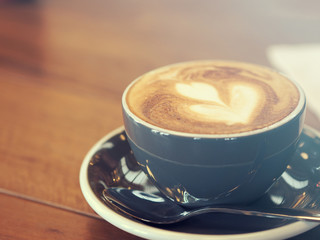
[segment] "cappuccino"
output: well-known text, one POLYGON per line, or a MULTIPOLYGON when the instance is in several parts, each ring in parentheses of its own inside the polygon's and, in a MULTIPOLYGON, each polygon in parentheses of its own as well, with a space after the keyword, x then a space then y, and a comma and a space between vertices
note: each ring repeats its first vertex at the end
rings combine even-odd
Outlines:
POLYGON ((130 111, 140 119, 152 125, 165 129, 178 132, 198 134, 233 134, 246 132, 264 128, 276 123, 289 115, 298 105, 300 94, 296 86, 284 76, 268 68, 246 63, 222 61, 199 61, 182 63, 168 66, 146 73, 135 81, 129 88, 126 95, 126 103, 130 111))

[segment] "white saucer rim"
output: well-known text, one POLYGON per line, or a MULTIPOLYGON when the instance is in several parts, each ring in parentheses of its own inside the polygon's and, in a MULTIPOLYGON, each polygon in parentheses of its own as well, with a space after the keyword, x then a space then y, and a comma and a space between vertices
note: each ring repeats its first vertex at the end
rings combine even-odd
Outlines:
MULTIPOLYGON (((259 239, 282 239, 295 236, 311 229, 319 225, 319 223, 299 221, 275 228, 256 232, 236 234, 202 234, 178 232, 175 231, 162 229, 144 224, 142 222, 134 221, 119 214, 105 205, 96 197, 89 184, 87 174, 88 166, 92 156, 101 145, 108 139, 123 131, 125 127, 121 126, 108 133, 93 146, 86 155, 81 165, 79 178, 81 191, 91 208, 106 221, 120 229, 137 236, 147 239, 163 240, 166 239, 178 240, 182 239, 189 240, 193 239, 206 240, 213 240, 217 239, 222 240, 237 240, 244 239, 248 240, 259 239)), ((308 126, 304 127, 319 135, 318 131, 308 126)))

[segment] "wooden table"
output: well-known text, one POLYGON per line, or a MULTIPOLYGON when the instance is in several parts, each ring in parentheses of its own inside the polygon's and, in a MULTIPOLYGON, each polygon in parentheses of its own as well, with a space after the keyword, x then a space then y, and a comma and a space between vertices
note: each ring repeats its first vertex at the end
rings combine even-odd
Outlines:
MULTIPOLYGON (((141 1, 79 1, 75 0, 63 1, 2 1, 0 3, 0 187, 0 239, 138 239, 103 220, 91 210, 81 193, 78 180, 80 165, 86 153, 95 142, 107 133, 122 124, 121 107, 121 93, 134 78, 147 71, 160 66, 181 61, 199 59, 232 59, 270 65, 264 52, 270 44, 320 42, 320 5, 318 1, 257 1, 253 0, 237 1, 193 1, 189 0, 141 1)), ((292 239, 320 239, 319 227, 292 239)), ((306 123, 320 130, 319 120, 309 111, 306 123)))

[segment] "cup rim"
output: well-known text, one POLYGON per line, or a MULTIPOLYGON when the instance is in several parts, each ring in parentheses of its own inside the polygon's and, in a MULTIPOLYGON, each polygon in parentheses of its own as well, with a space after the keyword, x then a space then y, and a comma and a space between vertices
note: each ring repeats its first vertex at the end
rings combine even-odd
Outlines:
POLYGON ((241 137, 245 137, 262 133, 275 129, 281 126, 290 121, 299 115, 305 109, 306 103, 306 97, 304 92, 302 88, 297 81, 283 73, 272 68, 261 65, 254 64, 246 62, 233 61, 223 60, 196 60, 194 61, 188 61, 171 64, 156 68, 141 75, 132 81, 125 89, 122 95, 122 105, 124 112, 130 116, 134 121, 150 129, 154 132, 164 135, 173 135, 183 137, 192 137, 196 139, 207 138, 220 138, 233 140, 233 139, 241 137), (183 132, 162 128, 153 124, 147 122, 136 115, 129 109, 126 99, 127 94, 130 88, 143 76, 154 71, 157 71, 167 67, 196 62, 212 62, 215 61, 219 61, 236 63, 236 62, 254 65, 265 68, 269 70, 277 73, 285 77, 295 85, 298 90, 300 98, 298 103, 295 109, 288 115, 279 121, 273 124, 267 126, 263 128, 237 133, 223 134, 189 133, 183 132))

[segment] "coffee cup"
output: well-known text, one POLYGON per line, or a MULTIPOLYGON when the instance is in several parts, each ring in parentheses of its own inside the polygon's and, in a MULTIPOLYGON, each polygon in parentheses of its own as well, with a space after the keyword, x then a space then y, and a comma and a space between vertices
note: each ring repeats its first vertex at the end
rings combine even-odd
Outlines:
POLYGON ((298 84, 285 76, 269 68, 253 64, 229 61, 208 60, 178 63, 153 70, 137 78, 125 89, 122 99, 123 118, 128 141, 138 163, 155 186, 166 196, 177 203, 187 207, 193 207, 219 204, 247 204, 262 196, 282 174, 287 167, 296 149, 303 126, 306 106, 306 99, 303 91, 298 84))

